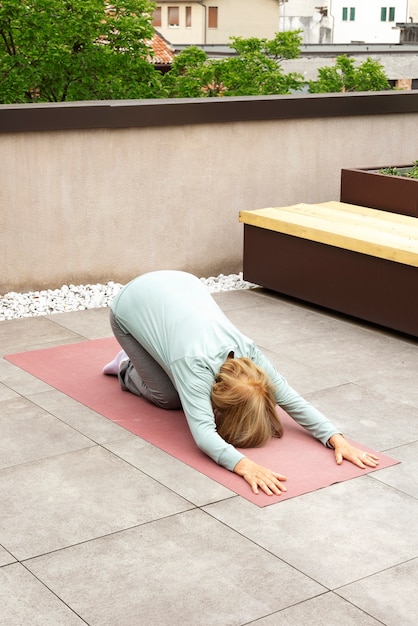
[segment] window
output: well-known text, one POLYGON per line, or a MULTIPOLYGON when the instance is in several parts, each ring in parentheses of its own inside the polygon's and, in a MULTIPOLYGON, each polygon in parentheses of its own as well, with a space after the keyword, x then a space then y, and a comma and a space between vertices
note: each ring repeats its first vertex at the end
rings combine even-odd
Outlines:
POLYGON ((208 28, 218 28, 218 7, 213 6, 209 6, 211 7, 208 7, 208 28))
POLYGON ((171 27, 179 27, 179 7, 177 6, 169 6, 168 9, 168 26, 171 27))
POLYGON ((192 24, 192 7, 190 6, 186 6, 185 9, 185 22, 186 28, 191 28, 192 24))
POLYGON ((154 11, 153 13, 152 22, 152 26, 157 27, 161 27, 162 24, 161 19, 161 7, 157 7, 154 11))
POLYGON ((355 21, 355 7, 343 7, 342 10, 342 20, 347 22, 349 18, 350 21, 355 21))
POLYGON ((387 20, 391 22, 395 21, 395 7, 389 7, 389 9, 385 7, 381 7, 381 21, 387 21, 387 20))

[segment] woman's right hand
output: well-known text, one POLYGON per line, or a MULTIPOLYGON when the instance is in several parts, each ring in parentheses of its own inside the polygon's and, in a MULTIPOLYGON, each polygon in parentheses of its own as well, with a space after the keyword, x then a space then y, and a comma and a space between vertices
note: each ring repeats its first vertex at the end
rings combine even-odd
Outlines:
POLYGON ((246 457, 245 457, 239 461, 234 468, 233 472, 244 478, 251 488, 254 494, 259 494, 259 487, 266 495, 281 495, 281 493, 287 491, 286 487, 281 483, 287 480, 286 476, 277 473, 257 464, 246 457))

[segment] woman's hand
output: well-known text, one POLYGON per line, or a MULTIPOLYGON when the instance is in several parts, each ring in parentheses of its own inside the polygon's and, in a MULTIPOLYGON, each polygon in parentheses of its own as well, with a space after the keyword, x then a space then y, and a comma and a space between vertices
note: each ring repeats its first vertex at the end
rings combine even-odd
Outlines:
POLYGON ((259 494, 259 488, 268 495, 279 495, 287 490, 281 481, 286 481, 286 477, 257 464, 246 457, 244 457, 235 465, 233 472, 243 477, 250 486, 254 494, 259 494))
POLYGON ((328 442, 334 449, 335 456, 337 464, 341 464, 344 458, 357 466, 363 469, 370 467, 374 468, 378 466, 378 457, 373 454, 364 451, 349 444, 345 438, 341 434, 336 434, 331 437, 328 442))

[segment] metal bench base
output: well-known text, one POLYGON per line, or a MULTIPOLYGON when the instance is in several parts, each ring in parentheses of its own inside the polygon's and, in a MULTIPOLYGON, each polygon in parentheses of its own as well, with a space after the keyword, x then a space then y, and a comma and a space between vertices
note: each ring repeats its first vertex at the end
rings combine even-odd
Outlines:
POLYGON ((347 250, 250 225, 244 223, 244 248, 243 271, 244 279, 266 288, 401 332, 418 337, 418 268, 411 266, 347 250))

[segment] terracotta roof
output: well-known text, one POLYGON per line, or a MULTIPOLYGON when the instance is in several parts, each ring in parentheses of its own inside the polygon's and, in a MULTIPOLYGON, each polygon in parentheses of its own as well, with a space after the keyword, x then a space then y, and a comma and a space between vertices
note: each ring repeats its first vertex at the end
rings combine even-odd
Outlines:
POLYGON ((155 31, 154 35, 152 39, 148 41, 154 52, 154 56, 150 60, 153 64, 158 65, 169 65, 172 63, 174 56, 174 49, 170 45, 160 34, 155 31))

